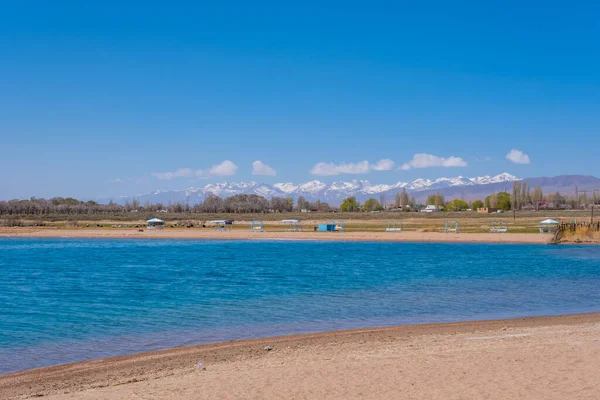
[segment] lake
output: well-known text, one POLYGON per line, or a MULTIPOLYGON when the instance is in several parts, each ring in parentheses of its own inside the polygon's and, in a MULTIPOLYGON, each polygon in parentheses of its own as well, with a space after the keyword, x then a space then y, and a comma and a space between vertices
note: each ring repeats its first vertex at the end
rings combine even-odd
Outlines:
POLYGON ((286 334, 389 325, 520 317, 600 311, 600 246, 562 246, 534 245, 281 241, 223 241, 0 238, 0 374, 30 368, 192 344, 286 334))

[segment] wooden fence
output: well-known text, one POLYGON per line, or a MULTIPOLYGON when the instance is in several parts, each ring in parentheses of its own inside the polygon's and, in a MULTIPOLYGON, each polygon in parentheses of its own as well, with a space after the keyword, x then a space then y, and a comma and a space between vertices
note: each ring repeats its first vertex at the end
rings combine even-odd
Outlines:
POLYGON ((577 223, 563 223, 559 224, 558 228, 550 242, 552 244, 559 244, 565 232, 577 232, 578 228, 588 228, 588 232, 600 232, 600 222, 589 223, 587 222, 581 222, 577 223))
POLYGON ((590 223, 586 222, 572 223, 561 223, 558 228, 559 233, 560 232, 565 232, 567 231, 576 232, 578 228, 587 228, 591 231, 598 232, 600 231, 600 221, 598 222, 590 223))

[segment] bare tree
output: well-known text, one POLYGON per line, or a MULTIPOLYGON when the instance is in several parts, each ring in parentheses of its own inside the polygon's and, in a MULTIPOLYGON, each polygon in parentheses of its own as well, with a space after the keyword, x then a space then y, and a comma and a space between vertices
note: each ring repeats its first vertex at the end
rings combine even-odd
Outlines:
POLYGON ((535 187, 532 195, 532 201, 536 211, 539 211, 539 208, 544 198, 543 192, 540 186, 536 186, 538 187, 535 187))
POLYGON ((297 200, 297 202, 296 211, 300 212, 303 208, 306 202, 305 198, 303 196, 299 196, 297 200))
POLYGON ((410 205, 408 204, 410 203, 408 194, 405 187, 403 189, 400 196, 400 206, 403 208, 405 208, 410 205))
POLYGON ((201 208, 203 212, 212 213, 218 213, 224 211, 223 200, 217 196, 213 194, 209 194, 205 199, 202 204, 201 208))
POLYGON ((402 203, 401 200, 401 196, 399 192, 397 192, 395 196, 395 203, 394 201, 395 208, 400 208, 402 203))

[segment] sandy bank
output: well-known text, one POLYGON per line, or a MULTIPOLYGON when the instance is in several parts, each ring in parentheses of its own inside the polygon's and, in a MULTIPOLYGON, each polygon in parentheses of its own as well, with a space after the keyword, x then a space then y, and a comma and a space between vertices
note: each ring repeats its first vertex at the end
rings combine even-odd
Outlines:
POLYGON ((406 231, 400 232, 351 232, 339 233, 317 232, 251 232, 247 230, 235 230, 220 232, 209 229, 180 229, 172 228, 161 230, 144 230, 120 228, 73 228, 69 229, 51 228, 20 228, 0 228, 0 237, 62 237, 85 238, 151 238, 174 239, 221 239, 254 240, 258 239, 307 240, 369 241, 408 242, 448 242, 481 243, 534 243, 541 244, 548 243, 551 238, 551 234, 527 233, 462 233, 458 234, 450 233, 406 231))
POLYGON ((0 398, 9 399, 40 397, 51 399, 235 399, 239 398, 260 399, 292 398, 326 399, 393 398, 428 399, 516 399, 593 399, 600 391, 600 314, 577 315, 493 321, 407 326, 301 335, 187 347, 27 371, 0 377, 0 398), (201 360, 207 369, 199 371, 196 366, 201 360), (266 345, 273 347, 271 351, 264 351, 266 345))

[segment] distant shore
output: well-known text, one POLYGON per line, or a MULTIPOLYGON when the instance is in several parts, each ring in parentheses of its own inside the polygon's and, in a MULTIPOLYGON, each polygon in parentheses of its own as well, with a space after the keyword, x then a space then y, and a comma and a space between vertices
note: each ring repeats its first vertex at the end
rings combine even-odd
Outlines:
POLYGON ((600 313, 506 320, 416 325, 329 332, 237 341, 185 347, 37 369, 0 376, 0 398, 9 399, 45 398, 54 400, 77 399, 113 399, 134 398, 155 399, 316 398, 351 399, 366 398, 407 398, 421 399, 442 398, 478 398, 511 399, 515 398, 574 399, 595 398, 600 391, 600 343, 597 339, 600 328, 600 313))
POLYGON ((552 234, 528 233, 450 233, 407 231, 397 232, 349 232, 339 233, 306 231, 302 232, 285 232, 279 231, 251 232, 247 230, 236 229, 229 231, 218 231, 208 228, 195 228, 191 229, 179 228, 169 228, 161 230, 155 230, 123 228, 47 228, 41 227, 29 228, 20 227, 16 228, 0 228, 0 237, 57 237, 90 238, 189 239, 257 240, 306 240, 329 241, 371 241, 394 242, 492 243, 517 243, 544 244, 549 242, 552 234))

